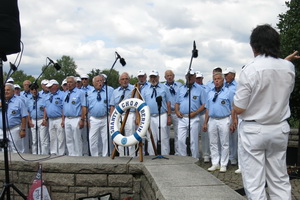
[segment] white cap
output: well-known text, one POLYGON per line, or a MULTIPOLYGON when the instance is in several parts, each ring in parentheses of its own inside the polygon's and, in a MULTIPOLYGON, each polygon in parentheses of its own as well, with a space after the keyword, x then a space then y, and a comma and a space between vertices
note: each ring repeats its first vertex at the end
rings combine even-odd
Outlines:
POLYGON ((14 82, 13 78, 9 77, 11 78, 8 78, 6 82, 9 83, 13 83, 14 82))
POLYGON ((14 88, 16 89, 18 89, 16 88, 21 89, 20 85, 16 84, 14 84, 14 88))
POLYGON ((56 80, 52 79, 53 80, 50 80, 48 84, 47 83, 46 87, 50 87, 55 84, 59 85, 59 84, 56 80))
POLYGON ((62 82, 61 86, 64 86, 62 85, 67 84, 67 80, 65 78, 62 82))
POLYGON ((236 71, 231 67, 226 68, 223 72, 223 74, 234 73, 235 75, 236 71))
POLYGON ((189 69, 187 69, 185 75, 188 75, 188 73, 191 75, 195 75, 195 71, 194 73, 193 68, 191 68, 189 72, 189 69))
POLYGON ((107 79, 107 75, 105 74, 100 74, 106 79, 107 79))
POLYGON ((79 77, 75 77, 76 82, 81 82, 81 78, 79 77))
POLYGON ((41 81, 41 84, 46 85, 49 83, 49 80, 45 79, 41 81))
POLYGON ((196 78, 203 77, 203 75, 200 71, 196 71, 196 78))
POLYGON ((143 76, 147 74, 142 70, 139 70, 137 76, 143 76))
POLYGON ((149 75, 150 76, 158 76, 159 74, 157 70, 152 70, 149 75))
POLYGON ((86 78, 89 79, 89 76, 87 74, 83 74, 79 77, 82 79, 86 78))

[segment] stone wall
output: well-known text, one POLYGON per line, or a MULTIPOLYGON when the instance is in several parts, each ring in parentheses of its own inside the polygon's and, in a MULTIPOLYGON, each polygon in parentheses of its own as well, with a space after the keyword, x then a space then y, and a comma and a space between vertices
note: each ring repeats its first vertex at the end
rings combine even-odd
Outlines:
MULTIPOLYGON (((65 156, 51 161, 42 162, 43 172, 43 179, 53 200, 66 200, 77 199, 81 197, 95 196, 107 193, 112 193, 113 199, 122 199, 126 197, 132 197, 136 200, 143 199, 150 200, 154 199, 154 191, 151 187, 151 183, 147 183, 149 178, 145 177, 143 170, 143 165, 139 164, 129 165, 126 160, 121 159, 126 162, 120 162, 112 160, 109 158, 101 158, 102 163, 97 163, 100 159, 88 157, 89 158, 83 158, 69 157, 65 156)), ((30 187, 37 172, 39 162, 27 162, 16 159, 20 161, 13 161, 10 165, 10 171, 12 172, 10 175, 11 182, 14 182, 18 189, 19 189, 27 196, 30 187)), ((0 161, 0 183, 3 183, 5 178, 4 163, 2 158, 0 161)), ((32 157, 32 155, 27 155, 24 157, 32 157)), ((2 152, 0 155, 3 158, 2 152)))

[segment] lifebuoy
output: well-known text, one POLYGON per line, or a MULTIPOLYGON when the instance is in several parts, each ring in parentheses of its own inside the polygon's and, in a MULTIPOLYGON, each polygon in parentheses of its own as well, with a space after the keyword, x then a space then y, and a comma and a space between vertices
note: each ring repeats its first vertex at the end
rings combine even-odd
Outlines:
POLYGON ((110 123, 110 133, 113 140, 117 145, 124 146, 130 146, 134 145, 140 141, 141 141, 144 136, 146 135, 150 122, 150 110, 148 105, 140 99, 135 98, 131 98, 123 101, 117 106, 115 108, 111 116, 110 123), (120 133, 119 129, 120 123, 120 118, 123 113, 128 109, 131 109, 129 108, 134 108, 138 110, 140 115, 140 122, 136 132, 129 136, 124 136, 120 133))

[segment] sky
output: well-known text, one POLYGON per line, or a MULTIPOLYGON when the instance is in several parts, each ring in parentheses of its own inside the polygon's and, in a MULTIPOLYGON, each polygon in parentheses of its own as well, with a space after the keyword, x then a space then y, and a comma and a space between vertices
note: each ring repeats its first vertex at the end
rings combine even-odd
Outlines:
MULTIPOLYGON (((125 59, 127 64, 123 67, 118 61, 113 68, 120 72, 127 72, 135 77, 139 70, 144 70, 148 75, 153 70, 158 70, 160 77, 160 81, 165 81, 164 73, 168 68, 174 71, 176 80, 184 78, 185 71, 189 68, 193 49, 193 41, 195 41, 198 51, 198 57, 193 59, 191 66, 193 70, 202 72, 204 76, 204 83, 210 80, 213 68, 218 67, 222 68, 233 67, 237 72, 237 80, 242 67, 253 59, 253 54, 249 42, 251 31, 258 25, 269 23, 274 29, 279 21, 278 15, 287 12, 284 0, 139 0, 18 0, 19 7, 21 30, 21 39, 24 44, 24 50, 21 63, 18 69, 22 70, 27 74, 36 77, 42 72, 42 66, 46 65, 46 58, 49 57, 53 60, 58 60, 64 55, 72 57, 77 65, 77 73, 81 74, 88 73, 93 69, 110 69, 115 61, 115 52, 117 52, 125 59)), ((17 54, 7 56, 9 62, 14 62, 17 54)), ((4 66, 4 70, 8 72, 8 62, 4 66)))

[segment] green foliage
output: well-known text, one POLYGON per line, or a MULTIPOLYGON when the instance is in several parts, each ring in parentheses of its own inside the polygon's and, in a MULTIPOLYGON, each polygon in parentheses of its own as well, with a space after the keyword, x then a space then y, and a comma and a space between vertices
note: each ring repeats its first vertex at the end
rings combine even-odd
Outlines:
POLYGON ((33 76, 25 74, 23 70, 18 70, 14 72, 11 77, 14 79, 14 84, 17 84, 21 86, 22 89, 23 83, 26 80, 30 80, 28 81, 34 82, 35 78, 33 76))
POLYGON ((108 78, 107 77, 108 83, 108 85, 114 88, 117 88, 119 85, 119 72, 114 69, 112 69, 111 74, 109 69, 105 69, 101 71, 100 70, 100 74, 105 74, 108 78))
MULTIPOLYGON (((300 51, 300 42, 299 44, 300 38, 300 0, 292 0, 289 2, 284 2, 288 8, 287 12, 279 15, 279 22, 277 26, 279 30, 281 39, 281 49, 282 57, 285 57, 290 54, 296 50, 300 51)), ((294 91, 293 92, 290 99, 290 105, 293 119, 300 119, 300 95, 299 97, 300 91, 300 60, 295 60, 297 61, 293 61, 295 68, 296 74, 294 91)))
POLYGON ((131 75, 129 83, 133 85, 134 85, 138 82, 138 78, 137 77, 133 77, 133 75, 131 75))
POLYGON ((61 59, 57 60, 57 62, 61 67, 62 68, 58 71, 51 65, 47 67, 48 66, 43 66, 42 69, 44 71, 42 76, 41 76, 40 80, 46 79, 51 80, 49 79, 54 79, 58 81, 60 83, 68 76, 79 76, 76 71, 77 67, 74 60, 69 56, 65 56, 64 54, 61 59))
POLYGON ((178 79, 177 82, 179 82, 183 84, 184 86, 185 82, 183 79, 178 79))

